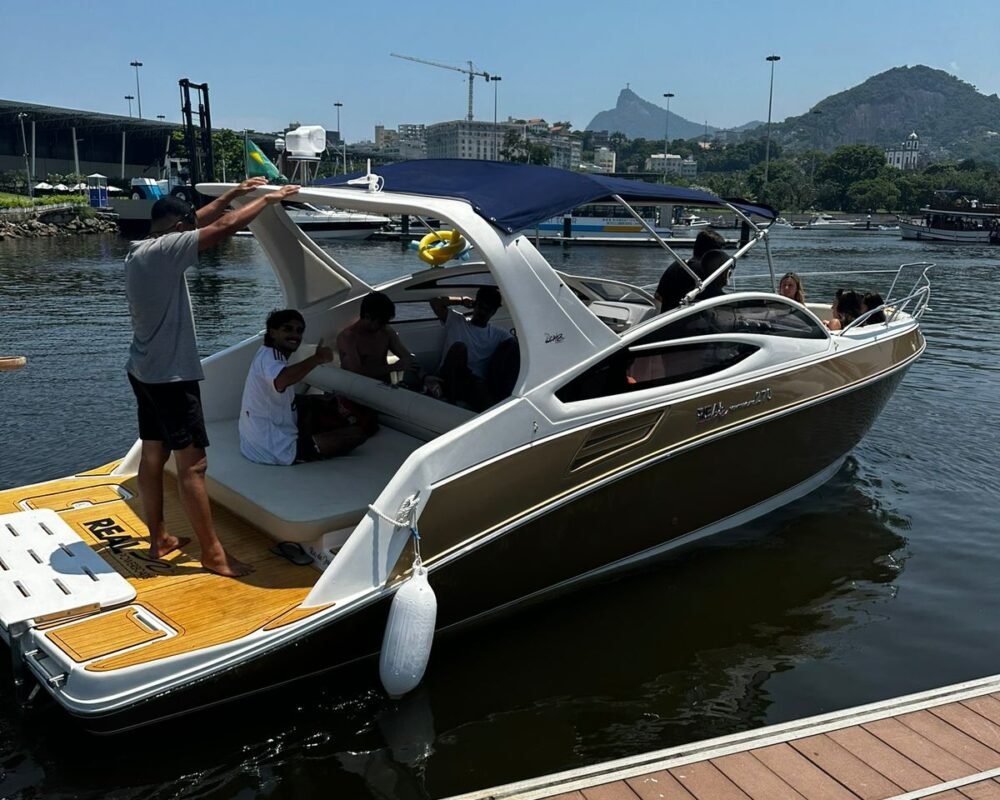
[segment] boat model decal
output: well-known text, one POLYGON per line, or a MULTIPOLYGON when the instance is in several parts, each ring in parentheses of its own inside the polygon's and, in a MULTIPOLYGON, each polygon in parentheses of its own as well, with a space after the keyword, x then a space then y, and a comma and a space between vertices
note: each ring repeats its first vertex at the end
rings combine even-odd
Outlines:
POLYGON ((115 515, 96 519, 77 522, 92 536, 106 546, 101 553, 105 558, 115 563, 126 577, 143 578, 151 578, 158 574, 173 574, 174 568, 170 562, 151 558, 146 550, 147 544, 145 538, 122 518, 115 515))
POLYGON ((756 391, 751 398, 737 403, 729 404, 719 401, 696 408, 696 415, 699 422, 704 422, 724 419, 729 413, 759 405, 772 399, 773 393, 771 387, 765 387, 756 391))

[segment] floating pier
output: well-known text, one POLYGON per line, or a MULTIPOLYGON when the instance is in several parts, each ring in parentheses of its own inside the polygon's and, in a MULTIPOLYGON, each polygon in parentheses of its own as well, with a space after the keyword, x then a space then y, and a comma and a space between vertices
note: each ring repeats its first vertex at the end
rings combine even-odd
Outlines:
POLYGON ((919 800, 984 800, 1000 797, 1000 674, 986 678, 805 719, 762 728, 461 795, 451 800, 679 800, 919 800))

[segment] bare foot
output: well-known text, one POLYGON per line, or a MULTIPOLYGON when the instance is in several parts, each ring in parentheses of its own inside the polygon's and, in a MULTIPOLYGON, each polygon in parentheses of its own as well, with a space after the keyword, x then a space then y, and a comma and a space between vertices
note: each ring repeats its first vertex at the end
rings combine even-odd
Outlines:
POLYGON ((208 558, 203 556, 202 561, 202 565, 206 570, 225 577, 232 577, 234 578, 246 576, 255 571, 255 567, 240 561, 223 551, 221 558, 212 557, 208 558))
POLYGON ((183 548, 191 541, 190 537, 178 537, 170 535, 166 535, 158 540, 151 541, 149 556, 155 560, 162 558, 170 553, 183 548))

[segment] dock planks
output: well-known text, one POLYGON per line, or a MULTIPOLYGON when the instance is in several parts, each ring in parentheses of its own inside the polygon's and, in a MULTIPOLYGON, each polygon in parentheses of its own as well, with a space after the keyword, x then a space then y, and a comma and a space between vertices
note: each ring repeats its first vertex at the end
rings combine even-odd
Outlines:
POLYGON ((812 718, 754 730, 562 773, 466 794, 452 800, 682 800, 972 800, 1000 800, 1000 675, 812 718))

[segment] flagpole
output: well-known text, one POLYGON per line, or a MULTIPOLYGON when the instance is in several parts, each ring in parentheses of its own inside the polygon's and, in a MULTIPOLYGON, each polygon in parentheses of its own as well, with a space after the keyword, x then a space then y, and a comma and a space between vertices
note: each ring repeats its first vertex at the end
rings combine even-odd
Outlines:
POLYGON ((249 179, 248 170, 248 129, 244 129, 244 168, 245 176, 244 180, 249 179))

